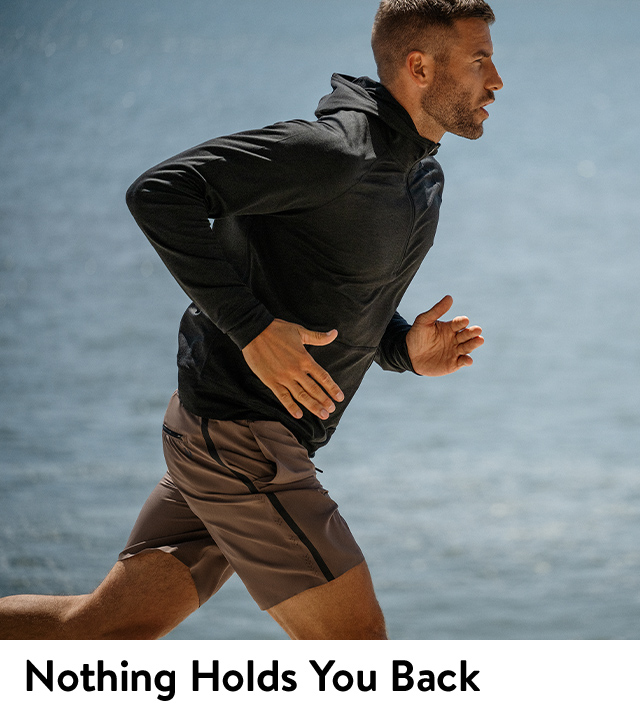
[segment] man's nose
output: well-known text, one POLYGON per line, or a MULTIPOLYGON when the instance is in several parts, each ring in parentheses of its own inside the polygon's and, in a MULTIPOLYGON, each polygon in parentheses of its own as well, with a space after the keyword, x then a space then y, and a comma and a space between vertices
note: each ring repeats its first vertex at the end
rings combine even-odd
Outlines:
POLYGON ((489 76, 487 80, 486 88, 494 91, 498 91, 503 87, 503 83, 502 79, 493 63, 491 63, 491 71, 489 76))

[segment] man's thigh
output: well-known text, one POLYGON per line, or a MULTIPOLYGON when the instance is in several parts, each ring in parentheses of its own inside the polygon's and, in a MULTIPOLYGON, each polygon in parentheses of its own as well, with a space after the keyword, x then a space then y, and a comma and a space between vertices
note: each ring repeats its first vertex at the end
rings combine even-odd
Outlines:
POLYGON ((308 590, 332 584, 365 560, 337 506, 317 479, 316 471, 305 450, 285 427, 275 422, 220 421, 203 419, 187 412, 175 396, 166 414, 164 433, 165 455, 170 476, 193 514, 200 520, 231 567, 240 576, 251 595, 262 609, 269 609, 308 590))

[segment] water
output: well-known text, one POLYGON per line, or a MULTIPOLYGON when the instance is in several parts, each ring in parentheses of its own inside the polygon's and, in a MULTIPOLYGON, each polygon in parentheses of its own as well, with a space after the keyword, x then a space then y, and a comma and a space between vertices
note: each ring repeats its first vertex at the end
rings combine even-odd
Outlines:
MULTIPOLYGON (((496 62, 505 82, 481 142, 446 137, 439 157, 448 177, 437 243, 404 301, 402 312, 409 319, 451 292, 456 310, 484 327, 487 340, 473 368, 436 381, 372 370, 330 446, 317 462, 367 556, 392 638, 480 639, 637 638, 640 633, 640 490, 637 452, 640 392, 640 311, 637 296, 639 202, 637 119, 640 101, 634 68, 639 59, 640 4, 632 0, 542 0, 532 3, 494 1, 496 62)), ((143 501, 163 471, 159 424, 175 382, 176 331, 186 301, 130 218, 122 198, 129 183, 148 166, 210 137, 294 117, 310 118, 334 71, 374 75, 368 42, 374 0, 203 1, 35 0, 0 4, 0 574, 0 596, 22 592, 81 593, 95 587, 112 564, 143 501)), ((213 600, 172 633, 173 638, 283 638, 282 633, 233 578, 213 600)))

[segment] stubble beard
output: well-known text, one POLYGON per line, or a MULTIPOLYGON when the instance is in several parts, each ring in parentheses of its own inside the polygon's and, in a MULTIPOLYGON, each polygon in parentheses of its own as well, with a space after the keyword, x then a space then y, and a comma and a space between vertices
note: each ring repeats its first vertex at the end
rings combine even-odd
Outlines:
MULTIPOLYGON (((471 92, 458 88, 455 81, 445 70, 440 70, 436 75, 432 84, 422 97, 422 108, 425 113, 435 120, 445 131, 474 141, 483 135, 483 119, 478 118, 479 105, 474 108, 471 92)), ((486 102, 494 98, 493 92, 487 91, 486 102)))

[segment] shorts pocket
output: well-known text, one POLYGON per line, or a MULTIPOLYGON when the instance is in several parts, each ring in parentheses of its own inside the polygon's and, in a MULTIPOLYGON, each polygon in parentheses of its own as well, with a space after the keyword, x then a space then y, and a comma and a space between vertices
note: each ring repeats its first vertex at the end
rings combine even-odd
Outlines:
POLYGON ((281 487, 290 489, 293 484, 297 487, 309 487, 315 489, 321 487, 316 476, 316 470, 308 455, 306 450, 286 427, 275 421, 254 421, 247 423, 260 450, 267 461, 272 464, 274 471, 269 480, 270 489, 276 490, 281 487))
POLYGON ((188 446, 186 436, 168 427, 166 423, 163 423, 162 429, 163 437, 163 445, 165 452, 165 457, 168 463, 169 452, 176 452, 190 459, 193 459, 192 453, 188 446))
POLYGON ((164 433, 171 437, 179 440, 183 440, 183 435, 169 428, 166 424, 164 422, 162 428, 164 433))

